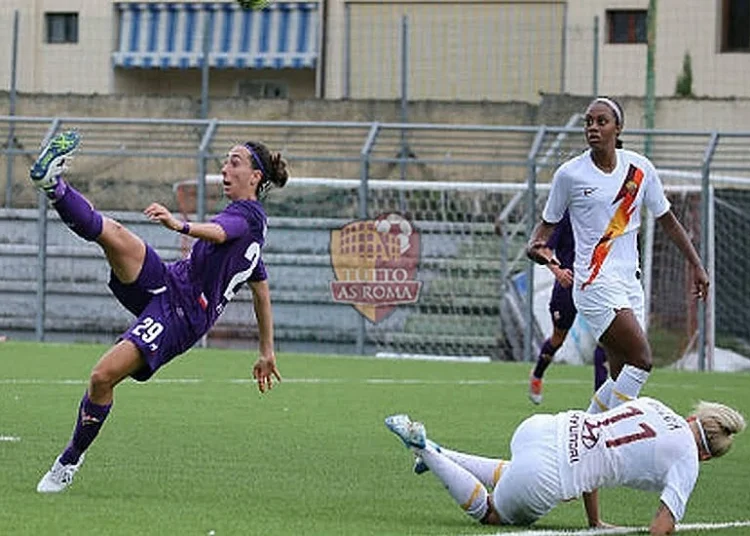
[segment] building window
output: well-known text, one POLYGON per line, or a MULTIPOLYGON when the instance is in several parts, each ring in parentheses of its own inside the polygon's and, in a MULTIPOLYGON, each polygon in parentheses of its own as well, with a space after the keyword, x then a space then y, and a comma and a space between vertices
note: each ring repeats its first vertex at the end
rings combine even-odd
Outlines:
POLYGON ((608 43, 615 44, 624 44, 647 43, 647 10, 607 10, 606 14, 606 18, 608 29, 608 43))
POLYGON ((255 98, 256 99, 286 99, 288 96, 288 84, 278 81, 244 81, 239 84, 238 90, 239 96, 255 98))
POLYGON ((51 44, 78 43, 78 13, 45 13, 46 33, 46 42, 51 44))
POLYGON ((722 5, 722 31, 721 52, 750 52, 750 0, 723 0, 722 5))

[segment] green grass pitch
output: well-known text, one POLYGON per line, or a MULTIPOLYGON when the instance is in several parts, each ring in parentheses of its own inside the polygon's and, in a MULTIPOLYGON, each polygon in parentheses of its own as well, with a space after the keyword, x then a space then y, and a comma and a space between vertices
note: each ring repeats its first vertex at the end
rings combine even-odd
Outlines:
MULTIPOLYGON (((102 346, 7 342, 0 344, 0 535, 248 535, 252 534, 307 535, 411 534, 444 535, 496 534, 499 528, 480 526, 463 514, 433 475, 413 475, 411 455, 383 425, 384 416, 403 411, 426 423, 429 437, 454 448, 492 456, 507 456, 512 430, 528 415, 587 406, 593 377, 590 367, 552 366, 548 371, 543 405, 534 408, 526 398, 529 365, 510 363, 464 364, 278 354, 283 383, 261 396, 249 378, 254 353, 196 348, 166 367, 148 384, 127 381, 117 388, 114 409, 71 488, 59 495, 37 495, 35 484, 67 442, 90 369, 104 350, 102 346)), ((750 432, 745 432, 726 457, 703 465, 684 523, 741 521, 750 518, 750 432)), ((662 399, 683 414, 699 399, 725 402, 750 416, 750 377, 746 374, 692 373, 656 368, 642 394, 662 399)), ((646 526, 657 506, 658 495, 626 490, 602 490, 602 515, 609 523, 646 526)), ((538 530, 580 529, 586 523, 580 501, 563 504, 533 527, 538 530)), ((748 535, 750 527, 710 531, 706 534, 748 535)))

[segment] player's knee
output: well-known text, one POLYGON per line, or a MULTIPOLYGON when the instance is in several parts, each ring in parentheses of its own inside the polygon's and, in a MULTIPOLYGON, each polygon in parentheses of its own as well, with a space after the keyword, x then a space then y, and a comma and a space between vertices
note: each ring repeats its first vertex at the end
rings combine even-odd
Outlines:
POLYGON ((101 367, 95 367, 92 371, 89 380, 90 388, 93 393, 100 393, 106 391, 111 390, 115 382, 115 379, 111 373, 101 367))
POLYGON ((629 352, 625 361, 626 363, 648 372, 650 372, 653 366, 652 353, 647 341, 643 340, 641 344, 634 346, 631 352, 629 352))
POLYGON ((101 239, 111 243, 124 242, 127 238, 128 231, 125 226, 118 221, 104 216, 103 231, 102 229, 101 239))
POLYGON ((130 247, 134 240, 139 240, 125 225, 114 219, 105 217, 103 227, 102 238, 111 244, 130 247))
POLYGON ((550 343, 552 347, 553 347, 555 351, 559 349, 562 345, 566 337, 567 331, 560 332, 557 328, 555 330, 550 338, 550 343))
POLYGON ((462 505, 462 507, 468 515, 478 521, 483 522, 485 517, 490 509, 488 501, 489 496, 485 487, 478 482, 468 502, 462 505))
POLYGON ((647 372, 651 371, 653 367, 653 362, 650 355, 649 354, 648 360, 644 360, 639 367, 647 372))

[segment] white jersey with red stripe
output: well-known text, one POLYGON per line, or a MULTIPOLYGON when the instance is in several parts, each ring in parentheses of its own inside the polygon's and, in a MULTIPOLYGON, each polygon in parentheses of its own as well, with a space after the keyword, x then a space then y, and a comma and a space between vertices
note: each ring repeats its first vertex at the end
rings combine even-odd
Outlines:
POLYGON ((557 223, 562 219, 566 209, 569 209, 576 247, 574 269, 576 288, 583 289, 594 283, 607 285, 620 279, 623 274, 631 276, 639 269, 639 258, 636 240, 641 218, 641 207, 645 205, 657 218, 669 211, 670 205, 664 194, 663 187, 652 163, 645 157, 633 151, 616 149, 617 165, 611 173, 605 173, 594 164, 589 150, 567 161, 556 170, 542 217, 547 223, 557 223))
POLYGON ((593 415, 580 411, 570 411, 556 415, 560 474, 563 499, 576 498, 597 488, 622 486, 661 493, 660 499, 670 510, 677 522, 683 517, 688 499, 696 482, 699 472, 697 448, 693 434, 686 420, 662 403, 651 398, 643 397, 623 404, 604 413, 593 415))

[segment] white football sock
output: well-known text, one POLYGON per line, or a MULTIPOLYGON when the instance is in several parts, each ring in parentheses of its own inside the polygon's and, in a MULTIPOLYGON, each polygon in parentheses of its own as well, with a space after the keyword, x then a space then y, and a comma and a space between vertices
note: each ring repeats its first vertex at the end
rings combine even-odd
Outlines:
POLYGON ((609 402, 610 408, 615 407, 623 403, 638 397, 642 388, 649 376, 649 372, 626 363, 623 367, 614 383, 609 402))
POLYGON ((587 413, 592 414, 601 413, 610 409, 610 402, 611 394, 615 384, 611 377, 608 377, 607 379, 594 394, 591 400, 590 405, 587 410, 587 413))
POLYGON ((489 489, 493 489, 499 479, 504 468, 507 463, 505 460, 488 458, 465 453, 448 449, 441 446, 440 452, 465 469, 481 481, 484 486, 489 489))
POLYGON ((456 503, 470 516, 478 521, 484 518, 488 510, 487 489, 475 476, 445 455, 428 446, 418 452, 428 467, 445 486, 456 503))

